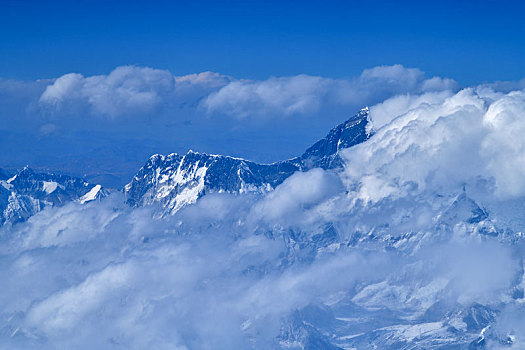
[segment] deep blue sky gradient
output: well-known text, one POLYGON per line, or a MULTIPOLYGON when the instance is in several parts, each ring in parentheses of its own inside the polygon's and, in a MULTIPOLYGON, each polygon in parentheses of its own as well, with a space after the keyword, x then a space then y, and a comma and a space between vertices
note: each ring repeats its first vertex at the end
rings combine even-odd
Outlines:
POLYGON ((350 1, 173 1, 17 1, 5 0, 0 3, 0 78, 28 80, 57 77, 68 72, 78 72, 85 75, 106 74, 118 65, 135 64, 167 69, 178 75, 210 70, 242 78, 264 79, 270 76, 287 76, 302 73, 332 77, 346 77, 358 75, 364 68, 400 63, 408 67, 418 67, 430 76, 437 75, 455 78, 462 86, 497 80, 517 80, 525 77, 525 1, 350 1))

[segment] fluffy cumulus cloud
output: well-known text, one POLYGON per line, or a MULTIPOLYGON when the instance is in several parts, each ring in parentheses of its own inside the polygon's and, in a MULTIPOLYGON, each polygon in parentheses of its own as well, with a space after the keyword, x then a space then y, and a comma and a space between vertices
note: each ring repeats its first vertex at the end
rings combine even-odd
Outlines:
POLYGON ((155 69, 130 66, 124 66, 117 68, 108 75, 85 77, 80 74, 74 73, 67 74, 57 79, 53 84, 48 86, 39 99, 43 106, 56 110, 71 109, 78 112, 83 108, 88 107, 94 115, 112 116, 140 113, 150 113, 154 111, 173 93, 174 85, 174 78, 169 72, 155 69))
POLYGON ((486 137, 482 142, 482 154, 487 163, 487 171, 497 179, 498 191, 501 194, 516 195, 523 195, 525 192, 525 141, 521 136, 525 131, 525 92, 521 91, 519 92, 511 92, 495 102, 491 104, 487 111, 483 117, 483 125, 488 129, 488 133, 486 137))
POLYGON ((388 91, 389 90, 395 93, 429 91, 452 89, 457 88, 457 83, 453 80, 448 78, 434 77, 429 79, 425 78, 424 72, 416 68, 406 68, 399 64, 390 66, 380 66, 364 70, 357 81, 364 87, 373 88, 377 89, 376 85, 388 91))
POLYGON ((437 77, 426 79, 424 73, 420 69, 406 68, 400 65, 382 66, 364 70, 359 77, 352 79, 333 79, 304 75, 277 78, 273 77, 263 81, 234 81, 208 96, 201 104, 210 113, 221 113, 241 118, 265 115, 277 115, 288 116, 294 114, 314 113, 324 106, 329 105, 341 105, 354 106, 358 104, 364 105, 378 102, 387 97, 403 93, 431 91, 453 90, 457 88, 457 83, 450 79, 437 77))
POLYGON ((174 109, 178 106, 190 105, 196 108, 196 114, 203 111, 212 114, 220 114, 238 118, 257 117, 280 117, 299 114, 313 114, 331 105, 354 107, 377 102, 395 94, 412 92, 454 90, 458 85, 452 80, 436 77, 427 79, 421 70, 397 65, 382 66, 364 70, 359 77, 351 79, 334 79, 305 75, 286 77, 273 77, 259 81, 237 79, 210 72, 175 77, 168 71, 142 67, 130 66, 118 67, 108 75, 85 77, 81 74, 71 73, 60 77, 47 87, 40 97, 39 102, 44 111, 59 113, 80 113, 87 108, 91 115, 113 117, 129 115, 158 113, 160 108, 174 109))
POLYGON ((434 92, 427 92, 420 94, 402 94, 389 98, 384 101, 370 107, 370 112, 373 117, 373 126, 375 129, 379 129, 396 117, 401 115, 414 108, 426 104, 439 104, 443 102, 445 98, 447 98, 453 95, 452 91, 444 90, 446 91, 434 92))
POLYGON ((113 70, 110 74, 85 77, 77 73, 69 73, 58 78, 48 85, 39 98, 39 103, 43 112, 51 113, 56 115, 83 114, 87 111, 89 116, 114 118, 121 117, 127 117, 146 114, 152 117, 158 114, 164 109, 176 109, 177 105, 184 105, 193 103, 199 98, 227 84, 232 78, 211 72, 205 72, 183 76, 173 76, 169 71, 137 66, 121 66, 113 70))
POLYGON ((502 197, 521 196, 525 194, 522 154, 525 148, 519 136, 525 124, 524 112, 525 96, 523 90, 504 94, 469 88, 456 94, 442 93, 425 94, 418 96, 400 96, 392 98, 371 108, 372 121, 377 116, 379 120, 376 135, 368 142, 346 152, 347 161, 353 166, 348 168, 349 179, 360 179, 359 197, 365 200, 379 200, 394 193, 404 193, 414 188, 420 191, 440 189, 444 192, 463 184, 471 185, 485 181, 485 187, 495 186, 495 191, 489 193, 502 197))
MULTIPOLYGON (((274 191, 270 193, 267 197, 256 205, 248 218, 256 221, 265 221, 273 224, 281 222, 285 222, 288 224, 297 223, 311 224, 310 220, 306 220, 302 215, 296 215, 308 209, 315 210, 321 199, 326 199, 342 191, 342 185, 339 178, 333 174, 325 172, 320 169, 315 169, 306 173, 298 173, 288 179, 274 191)), ((316 215, 312 215, 309 219, 314 219, 316 215)))
POLYGON ((280 113, 285 116, 293 114, 304 113, 318 110, 323 99, 334 82, 329 79, 304 75, 281 78, 270 78, 264 81, 255 82, 249 81, 238 81, 232 82, 206 98, 202 105, 210 113, 218 112, 241 118, 264 115, 275 113, 280 113))

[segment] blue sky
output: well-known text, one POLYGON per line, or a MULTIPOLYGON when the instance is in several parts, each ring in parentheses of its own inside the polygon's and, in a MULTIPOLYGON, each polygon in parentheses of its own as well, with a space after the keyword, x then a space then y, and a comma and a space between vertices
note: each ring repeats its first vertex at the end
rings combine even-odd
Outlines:
POLYGON ((78 72, 86 75, 106 74, 117 66, 130 64, 170 70, 173 74, 180 75, 210 70, 237 77, 263 79, 272 76, 285 76, 303 73, 338 78, 358 75, 363 69, 379 65, 402 64, 409 67, 418 67, 430 75, 449 76, 465 85, 497 80, 517 80, 525 76, 524 1, 316 1, 173 1, 9 1, 0 4, 0 77, 14 79, 54 78, 69 72, 78 72))

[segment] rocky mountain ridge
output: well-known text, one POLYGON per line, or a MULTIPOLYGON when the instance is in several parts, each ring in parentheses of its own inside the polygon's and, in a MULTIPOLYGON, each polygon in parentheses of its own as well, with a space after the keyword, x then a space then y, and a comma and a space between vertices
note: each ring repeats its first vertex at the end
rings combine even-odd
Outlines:
POLYGON ((155 204, 160 204, 162 215, 173 214, 188 204, 195 203, 203 194, 224 192, 237 194, 251 192, 265 192, 273 189, 294 173, 298 171, 306 171, 314 168, 333 169, 342 167, 342 161, 339 155, 339 151, 365 141, 372 135, 372 131, 368 108, 364 108, 355 115, 346 121, 332 129, 325 138, 321 139, 305 151, 301 156, 290 159, 269 164, 260 164, 244 159, 227 156, 206 154, 190 151, 184 155, 173 153, 169 155, 153 155, 134 177, 130 183, 125 186, 124 191, 128 198, 128 203, 134 207, 155 204))
POLYGON ((107 192, 101 185, 95 184, 91 184, 82 179, 64 175, 49 173, 36 172, 27 166, 13 174, 6 170, 0 169, 0 225, 22 222, 46 207, 55 206, 59 206, 72 201, 76 201, 83 203, 102 198, 107 196, 107 192))

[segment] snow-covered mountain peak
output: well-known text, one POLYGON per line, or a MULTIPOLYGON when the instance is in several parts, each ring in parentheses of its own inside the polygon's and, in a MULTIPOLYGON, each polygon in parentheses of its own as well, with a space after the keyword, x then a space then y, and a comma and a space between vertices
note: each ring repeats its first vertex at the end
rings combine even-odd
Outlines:
POLYGON ((309 148, 300 156, 291 159, 270 164, 259 164, 245 159, 228 156, 202 153, 191 150, 184 155, 173 153, 167 156, 156 154, 152 156, 134 177, 132 181, 124 187, 124 191, 128 196, 128 203, 133 206, 149 205, 155 203, 159 203, 163 209, 163 214, 174 213, 184 206, 195 202, 206 193, 219 192, 237 193, 256 192, 265 192, 274 188, 297 171, 305 171, 313 168, 334 169, 342 166, 342 161, 338 154, 340 150, 356 145, 365 141, 371 136, 371 132, 367 128, 369 121, 369 108, 364 108, 346 121, 330 130, 326 137, 317 142, 309 148))
POLYGON ((99 185, 91 184, 82 179, 77 178, 65 175, 41 172, 37 172, 26 166, 13 174, 0 168, 0 224, 21 222, 48 206, 53 206, 62 205, 71 201, 79 201, 83 203, 107 196, 107 192, 99 185))

